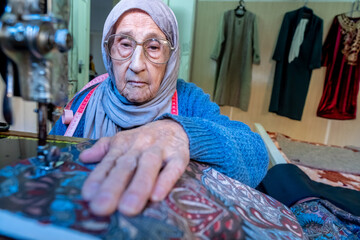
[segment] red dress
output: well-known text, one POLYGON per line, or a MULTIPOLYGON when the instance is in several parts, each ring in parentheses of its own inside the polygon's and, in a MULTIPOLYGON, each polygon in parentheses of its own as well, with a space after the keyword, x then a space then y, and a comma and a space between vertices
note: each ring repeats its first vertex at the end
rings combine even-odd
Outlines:
POLYGON ((359 55, 360 45, 360 18, 350 18, 345 15, 345 14, 335 16, 332 24, 323 46, 322 61, 322 66, 326 66, 327 68, 322 98, 318 107, 317 114, 320 117, 343 120, 356 118, 357 96, 359 88, 360 74, 360 59, 359 55))

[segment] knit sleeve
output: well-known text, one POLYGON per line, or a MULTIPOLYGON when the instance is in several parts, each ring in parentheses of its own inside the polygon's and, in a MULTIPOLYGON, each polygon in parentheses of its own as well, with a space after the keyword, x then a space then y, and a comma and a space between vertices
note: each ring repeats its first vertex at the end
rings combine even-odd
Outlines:
POLYGON ((66 131, 67 127, 68 126, 62 123, 62 118, 60 117, 56 122, 49 133, 51 135, 64 135, 66 131))
POLYGON ((243 123, 236 121, 231 121, 227 116, 221 115, 218 105, 210 101, 209 95, 205 94, 202 90, 191 83, 186 83, 180 80, 177 87, 179 99, 179 116, 166 114, 158 119, 170 118, 181 124, 188 136, 190 148, 190 158, 196 161, 208 164, 220 172, 223 173, 252 187, 256 187, 265 175, 268 165, 268 157, 266 148, 260 136, 256 133, 252 132, 248 126, 243 123))

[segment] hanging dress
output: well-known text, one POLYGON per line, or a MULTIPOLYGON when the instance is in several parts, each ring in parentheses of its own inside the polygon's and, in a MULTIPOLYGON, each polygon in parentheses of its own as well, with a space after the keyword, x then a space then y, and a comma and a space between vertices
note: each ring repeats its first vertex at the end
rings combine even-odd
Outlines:
POLYGON ((214 101, 220 106, 225 105, 237 107, 247 112, 250 98, 252 73, 252 64, 260 64, 260 58, 258 38, 258 33, 256 15, 246 10, 242 17, 237 17, 234 10, 230 10, 225 12, 222 19, 216 44, 210 57, 217 62, 217 67, 214 94, 214 101))
POLYGON ((360 18, 350 18, 343 14, 335 16, 323 46, 322 65, 327 67, 326 75, 322 97, 319 104, 317 112, 317 116, 325 118, 343 120, 352 119, 356 119, 357 97, 359 88, 360 74, 360 59, 359 55, 360 43, 360 18))
POLYGON ((321 53, 323 25, 323 20, 315 15, 312 10, 306 7, 286 13, 283 20, 273 57, 276 62, 274 81, 269 111, 295 120, 301 120, 312 72, 312 70, 321 66, 321 53), (293 41, 295 34, 299 39, 293 41), (306 17, 306 22, 301 22, 306 17), (302 32, 298 30, 296 29, 302 29, 302 32), (297 48, 297 52, 293 48, 297 48))

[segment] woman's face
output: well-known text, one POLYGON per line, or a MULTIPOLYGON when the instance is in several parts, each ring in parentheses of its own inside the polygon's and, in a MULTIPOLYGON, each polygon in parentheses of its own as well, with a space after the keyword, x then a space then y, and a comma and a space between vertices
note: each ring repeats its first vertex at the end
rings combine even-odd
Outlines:
MULTIPOLYGON (((138 45, 130 59, 120 61, 112 60, 113 64, 113 70, 116 82, 116 86, 121 95, 125 97, 129 101, 135 103, 144 103, 154 98, 158 91, 166 69, 166 64, 155 64, 151 62, 145 57, 142 46, 138 45)), ((165 35, 154 22, 149 15, 141 11, 132 11, 124 14, 121 18, 116 28, 116 34, 124 34, 129 36, 139 43, 140 43, 147 39, 151 38, 166 39, 165 35)))

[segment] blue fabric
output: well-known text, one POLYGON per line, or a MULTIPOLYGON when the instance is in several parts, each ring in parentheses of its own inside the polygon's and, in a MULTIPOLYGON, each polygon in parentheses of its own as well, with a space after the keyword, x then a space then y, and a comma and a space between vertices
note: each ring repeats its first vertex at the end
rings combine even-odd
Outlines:
POLYGON ((291 208, 291 210, 296 217, 304 232, 307 237, 312 240, 323 240, 327 239, 348 240, 356 240, 360 239, 360 217, 352 214, 337 207, 326 200, 320 199, 316 199, 294 204, 291 208))
MULTIPOLYGON (((210 101, 209 95, 204 93, 199 87, 192 83, 187 83, 182 80, 177 80, 177 87, 179 115, 165 114, 154 120, 169 119, 173 119, 182 125, 189 138, 190 146, 190 159, 207 164, 220 172, 252 187, 256 187, 266 174, 268 163, 268 155, 264 144, 260 136, 252 131, 246 124, 236 121, 232 121, 226 116, 220 114, 220 109, 218 105, 210 101)), ((64 135, 67 127, 59 119, 49 134, 60 135, 64 135)), ((84 122, 85 123, 84 114, 74 134, 74 137, 83 137, 84 122)), ((78 96, 75 100, 72 106, 74 113, 89 90, 78 96)))

